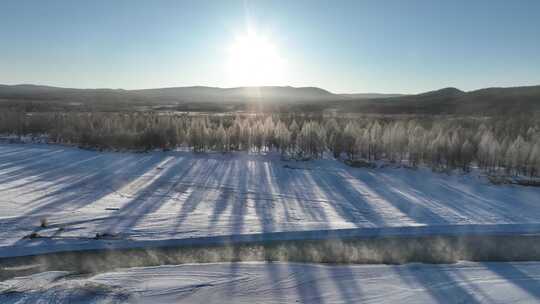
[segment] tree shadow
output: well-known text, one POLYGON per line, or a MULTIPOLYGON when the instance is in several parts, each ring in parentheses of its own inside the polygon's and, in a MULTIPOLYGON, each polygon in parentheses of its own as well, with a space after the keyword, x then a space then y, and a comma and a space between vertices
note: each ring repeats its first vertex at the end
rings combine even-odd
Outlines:
MULTIPOLYGON (((228 209, 234 209, 237 200, 241 200, 245 199, 245 194, 239 193, 242 186, 236 178, 240 176, 241 171, 239 168, 238 161, 234 160, 226 160, 226 167, 223 171, 223 174, 219 177, 215 177, 219 185, 227 185, 220 190, 214 203, 209 223, 210 231, 217 232, 217 226, 228 209)), ((232 210, 228 217, 234 216, 232 210)), ((243 205, 244 203, 238 204, 243 205)))
POLYGON ((481 263, 490 270, 514 285, 528 294, 535 299, 540 302, 540 282, 537 276, 533 277, 518 267, 514 263, 506 262, 486 262, 488 263, 481 263))
POLYGON ((315 183, 307 170, 298 170, 286 168, 281 163, 276 162, 270 169, 270 173, 273 178, 272 193, 276 194, 283 206, 288 220, 306 220, 315 221, 326 224, 329 218, 321 204, 319 189, 315 188, 315 183), (295 211, 300 210, 300 215, 295 211))
MULTIPOLYGON (((383 178, 381 178, 380 173, 366 172, 362 172, 361 176, 355 176, 351 175, 352 178, 358 180, 377 196, 383 199, 387 203, 393 206, 396 210, 415 222, 417 223, 430 224, 437 224, 441 225, 450 223, 446 218, 432 209, 422 203, 424 198, 422 193, 417 192, 413 185, 401 185, 405 188, 400 188, 388 182, 383 178), (414 190, 414 194, 410 192, 414 190)), ((394 225, 398 222, 389 223, 394 225)))
POLYGON ((357 277, 352 270, 350 266, 344 265, 332 265, 331 267, 327 267, 327 270, 330 276, 337 287, 337 291, 344 304, 345 303, 351 303, 358 302, 362 297, 362 289, 360 283, 357 279, 357 277))
MULTIPOLYGON (((436 210, 438 214, 432 220, 437 218, 437 223, 468 223, 472 221, 478 222, 522 222, 525 216, 530 216, 532 222, 540 215, 540 211, 536 208, 530 208, 530 203, 518 203, 515 196, 508 196, 508 202, 501 199, 509 189, 495 189, 482 185, 469 186, 464 181, 454 180, 447 181, 438 176, 434 176, 427 181, 421 172, 414 172, 404 175, 398 172, 396 174, 378 173, 371 176, 374 184, 385 185, 385 187, 377 187, 378 191, 392 194, 397 198, 392 202, 399 202, 405 200, 411 201, 417 205, 431 211, 432 215, 436 210), (515 212, 519 205, 523 206, 524 212, 515 212)), ((457 177, 446 177, 452 179, 457 177)), ((427 215, 427 219, 432 216, 427 215)))
POLYGON ((421 285, 429 294, 436 303, 480 303, 480 301, 468 290, 453 278, 445 268, 440 266, 414 265, 404 265, 400 266, 395 266, 394 270, 404 281, 409 283, 412 287, 416 283, 421 285))
POLYGON ((324 292, 320 288, 318 282, 322 277, 324 277, 320 267, 318 267, 315 265, 308 264, 304 264, 288 263, 294 284, 298 295, 300 299, 300 303, 305 303, 324 304, 325 301, 324 296, 324 292), (296 268, 300 268, 300 271, 296 271, 296 268), (299 266, 305 266, 303 267, 297 267, 299 266))
POLYGON ((357 225, 361 224, 375 226, 381 226, 387 224, 385 218, 380 214, 376 210, 361 192, 358 191, 348 180, 337 174, 325 172, 312 171, 311 176, 315 183, 317 188, 324 196, 328 201, 329 206, 344 220, 357 225))
POLYGON ((57 167, 59 163, 66 163, 71 156, 78 155, 74 151, 52 150, 53 151, 48 151, 42 154, 32 154, 27 158, 22 158, 8 159, 2 158, 2 160, 5 164, 0 169, 8 172, 2 172, 0 179, 0 183, 4 184, 33 176, 40 173, 46 172, 46 170, 57 167), (13 170, 6 170, 13 167, 13 170))
MULTIPOLYGON (((89 153, 74 167, 67 165, 57 164, 57 168, 69 168, 65 170, 55 170, 49 173, 49 177, 42 176, 43 181, 48 183, 54 190, 38 197, 31 203, 26 204, 26 211, 15 218, 16 226, 13 226, 13 233, 19 233, 25 230, 17 231, 21 227, 36 228, 38 224, 36 217, 44 217, 48 218, 55 217, 58 212, 66 212, 95 204, 100 199, 116 192, 118 188, 128 184, 141 175, 145 174, 159 160, 159 156, 139 157, 134 156, 109 158, 102 155, 97 159, 95 153, 89 153), (80 167, 84 159, 92 159, 92 165, 85 165, 85 169, 80 167)), ((64 231, 72 228, 66 227, 88 223, 94 221, 104 223, 110 221, 115 217, 107 216, 98 216, 100 217, 82 219, 76 216, 74 220, 66 219, 61 220, 64 231)), ((16 246, 23 243, 22 238, 11 245, 16 246)), ((36 246, 36 242, 32 242, 31 246, 36 246)), ((29 171, 30 176, 34 171, 29 171)), ((91 216, 91 213, 84 216, 91 216)))
MULTIPOLYGON (((145 217, 157 210, 172 197, 176 193, 175 188, 181 180, 179 179, 174 180, 173 178, 184 169, 184 171, 189 160, 185 158, 170 158, 164 161, 167 163, 161 162, 159 171, 156 178, 152 180, 149 184, 138 190, 134 197, 127 202, 117 211, 114 214, 118 219, 108 227, 107 231, 114 232, 125 232, 130 230, 145 217)), ((188 168, 186 172, 190 172, 188 168)))
POLYGON ((36 198, 35 201, 37 206, 23 215, 25 216, 39 214, 42 212, 52 212, 61 210, 67 207, 77 209, 91 204, 108 195, 113 193, 120 187, 129 183, 137 177, 143 174, 152 168, 160 158, 157 157, 149 157, 136 159, 128 158, 120 158, 115 161, 108 159, 102 159, 95 165, 91 171, 85 170, 77 174, 69 175, 64 180, 70 182, 55 185, 54 190, 36 198))
POLYGON ((197 183, 189 184, 182 184, 178 190, 184 193, 189 193, 188 197, 181 203, 181 206, 176 219, 173 230, 177 231, 180 226, 189 218, 190 214, 196 210, 200 204, 210 203, 208 197, 213 190, 207 189, 217 186, 213 182, 217 177, 217 168, 222 164, 217 160, 191 160, 192 164, 190 164, 188 169, 178 177, 178 182, 180 182, 190 174, 194 174, 193 179, 197 183))
POLYGON ((25 189, 25 187, 36 183, 42 182, 46 185, 35 187, 31 187, 31 189, 26 191, 19 190, 19 193, 24 194, 28 194, 48 190, 51 186, 47 184, 51 182, 59 184, 72 181, 72 177, 79 171, 86 170, 90 170, 84 166, 87 163, 91 164, 100 158, 104 158, 105 156, 96 155, 92 157, 74 160, 71 160, 67 166, 60 166, 56 165, 55 167, 41 169, 34 175, 29 178, 25 178, 26 182, 17 184, 10 187, 4 188, 4 190, 21 189, 25 189))

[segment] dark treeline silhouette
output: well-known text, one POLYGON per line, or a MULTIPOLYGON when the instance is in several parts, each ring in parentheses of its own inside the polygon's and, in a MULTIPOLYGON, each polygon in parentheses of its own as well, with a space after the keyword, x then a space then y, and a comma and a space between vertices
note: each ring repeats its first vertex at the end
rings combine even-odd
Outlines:
POLYGON ((50 143, 74 144, 85 148, 141 150, 187 148, 197 152, 210 151, 243 151, 258 152, 279 151, 283 156, 298 159, 321 158, 325 153, 352 161, 362 160, 369 161, 383 160, 408 164, 412 166, 423 164, 439 169, 451 169, 460 168, 467 171, 473 164, 491 173, 538 176, 540 172, 540 118, 534 115, 499 117, 411 116, 334 116, 318 114, 227 114, 203 115, 164 113, 102 113, 98 112, 80 113, 42 113, 4 112, 0 115, 0 134, 26 136, 45 136, 50 143))

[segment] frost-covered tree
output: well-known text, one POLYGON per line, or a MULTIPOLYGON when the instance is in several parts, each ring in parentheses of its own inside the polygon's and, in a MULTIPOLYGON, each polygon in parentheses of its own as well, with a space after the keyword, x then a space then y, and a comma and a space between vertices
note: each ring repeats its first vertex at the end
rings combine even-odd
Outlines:
POLYGON ((338 123, 335 118, 330 118, 325 122, 326 138, 327 148, 332 152, 334 157, 338 158, 343 151, 343 144, 344 139, 343 137, 343 133, 338 123))
POLYGON ((208 145, 209 137, 209 133, 208 131, 206 119, 202 118, 198 118, 193 120, 192 118, 188 133, 188 143, 190 147, 192 147, 194 151, 199 152, 205 151, 208 145))
POLYGON ((325 141, 326 133, 323 127, 318 123, 314 121, 311 121, 304 123, 302 128, 297 137, 297 146, 299 155, 304 156, 314 157, 315 158, 322 157, 325 147, 325 141))
POLYGON ((462 168, 466 170, 472 166, 477 166, 491 173, 505 173, 538 176, 540 172, 540 117, 533 115, 522 117, 468 117, 464 118, 448 117, 357 117, 353 115, 331 115, 298 113, 276 114, 223 114, 217 115, 140 112, 124 113, 86 112, 40 113, 8 112, 0 112, 0 131, 1 135, 35 136, 44 133, 50 142, 79 145, 86 148, 111 149, 170 149, 185 147, 198 151, 214 150, 219 151, 240 150, 258 152, 278 151, 285 154, 291 153, 308 157, 321 157, 324 152, 330 152, 338 159, 343 153, 350 159, 407 161, 414 166, 423 164, 438 168, 462 168))
POLYGON ((291 133, 283 122, 279 121, 277 124, 275 131, 276 146, 278 149, 282 154, 282 155, 286 154, 290 147, 291 139, 291 133))
POLYGON ((349 121, 345 127, 343 133, 343 144, 344 150, 348 158, 352 160, 355 159, 359 151, 359 146, 357 141, 361 135, 361 131, 358 125, 355 121, 349 121))

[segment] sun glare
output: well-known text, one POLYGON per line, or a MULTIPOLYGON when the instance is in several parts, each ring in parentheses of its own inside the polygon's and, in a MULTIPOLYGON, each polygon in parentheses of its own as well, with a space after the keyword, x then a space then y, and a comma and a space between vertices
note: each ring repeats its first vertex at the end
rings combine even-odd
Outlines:
POLYGON ((237 37, 229 47, 228 52, 227 70, 229 82, 232 86, 253 86, 274 85, 283 84, 285 75, 285 63, 274 44, 269 40, 254 33, 247 33, 249 34, 237 37))

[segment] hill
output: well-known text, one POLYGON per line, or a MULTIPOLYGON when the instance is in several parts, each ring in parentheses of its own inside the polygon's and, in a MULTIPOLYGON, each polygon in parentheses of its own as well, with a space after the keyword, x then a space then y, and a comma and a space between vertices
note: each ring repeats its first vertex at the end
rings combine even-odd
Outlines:
POLYGON ((280 86, 222 88, 199 86, 162 88, 138 90, 108 89, 78 89, 25 84, 21 85, 0 85, 0 108, 29 111, 73 111, 88 110, 111 111, 140 110, 160 110, 165 109, 183 111, 240 111, 317 112, 329 110, 347 113, 406 114, 466 114, 485 115, 540 112, 540 86, 533 86, 502 88, 488 88, 467 92, 454 88, 448 88, 412 95, 368 93, 350 94, 336 94, 320 88, 280 86))
POLYGON ((336 105, 336 110, 348 112, 377 113, 382 114, 474 114, 485 115, 515 113, 519 113, 540 112, 540 86, 528 86, 524 87, 496 88, 489 88, 466 92, 460 90, 455 88, 446 88, 421 94, 401 96, 388 98, 368 99, 357 99, 346 101, 336 105))
POLYGON ((323 89, 312 87, 269 86, 261 87, 249 87, 223 88, 199 86, 162 88, 137 90, 107 89, 78 89, 22 84, 24 85, 0 85, 0 98, 7 99, 46 100, 59 100, 84 101, 91 102, 97 100, 124 98, 134 100, 145 100, 155 103, 160 103, 164 101, 173 102, 191 102, 195 101, 208 102, 220 102, 227 101, 234 102, 254 99, 272 101, 301 101, 343 99, 340 95, 331 93, 323 89))

